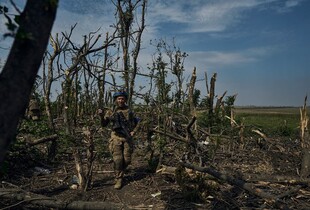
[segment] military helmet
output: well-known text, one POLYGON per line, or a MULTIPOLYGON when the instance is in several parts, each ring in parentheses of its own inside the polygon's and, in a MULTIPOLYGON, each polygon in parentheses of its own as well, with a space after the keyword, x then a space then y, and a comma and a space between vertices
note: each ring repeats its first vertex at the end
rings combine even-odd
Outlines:
POLYGON ((127 92, 123 91, 119 91, 121 92, 115 92, 113 95, 113 100, 115 101, 117 97, 122 96, 123 96, 127 99, 126 100, 128 99, 128 95, 127 92))

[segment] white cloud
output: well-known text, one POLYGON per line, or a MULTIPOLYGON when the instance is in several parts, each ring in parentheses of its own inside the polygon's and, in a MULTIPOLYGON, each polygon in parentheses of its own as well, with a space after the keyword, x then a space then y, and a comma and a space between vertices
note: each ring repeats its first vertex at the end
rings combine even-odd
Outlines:
POLYGON ((189 31, 194 32, 204 32, 223 31, 234 24, 238 22, 242 17, 242 11, 251 9, 260 4, 259 2, 246 0, 248 1, 217 1, 216 3, 201 5, 200 7, 194 8, 193 17, 194 21, 192 23, 189 27, 189 31))
POLYGON ((258 48, 252 48, 241 51, 228 52, 216 51, 201 51, 187 52, 190 54, 186 60, 186 69, 192 69, 195 65, 199 69, 212 69, 216 70, 223 69, 227 69, 227 67, 235 67, 235 66, 257 62, 266 57, 271 55, 272 53, 276 52, 276 48, 266 47, 262 47, 258 48))
POLYGON ((229 53, 229 52, 209 51, 208 52, 204 51, 199 51, 197 52, 190 52, 189 54, 189 58, 192 62, 197 63, 203 63, 209 65, 213 65, 217 64, 224 65, 231 65, 243 63, 248 62, 252 62, 256 60, 256 59, 252 57, 239 52, 233 52, 229 53))
POLYGON ((281 13, 291 12, 294 7, 301 5, 301 3, 305 1, 306 0, 276 0, 274 4, 268 4, 263 8, 266 9, 270 9, 276 11, 276 12, 281 13))
POLYGON ((173 0, 170 1, 158 0, 151 3, 149 8, 150 24, 152 25, 156 25, 164 23, 175 23, 182 24, 182 28, 178 29, 178 32, 188 33, 203 32, 222 32, 237 24, 245 18, 244 13, 255 9, 259 10, 262 9, 271 9, 279 11, 287 11, 293 7, 300 5, 303 0, 289 0, 285 1, 279 0, 233 0, 235 1, 227 0, 198 0, 194 1, 180 0, 179 1, 173 0))
POLYGON ((294 7, 300 4, 303 0, 289 0, 285 2, 285 7, 290 8, 290 7, 294 7))
POLYGON ((182 23, 187 25, 187 28, 185 32, 207 32, 222 31, 236 22, 240 19, 242 11, 247 10, 254 8, 259 5, 264 3, 267 1, 248 0, 228 1, 218 0, 216 1, 196 1, 190 2, 192 3, 181 1, 169 1, 169 3, 160 1, 157 1, 155 5, 150 8, 151 18, 152 23, 155 24, 166 22, 182 23))

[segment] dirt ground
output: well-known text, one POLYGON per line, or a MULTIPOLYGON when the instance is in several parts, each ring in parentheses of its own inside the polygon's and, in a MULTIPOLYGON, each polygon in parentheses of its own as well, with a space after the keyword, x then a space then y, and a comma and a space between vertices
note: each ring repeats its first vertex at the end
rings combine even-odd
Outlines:
MULTIPOLYGON (((110 158, 104 158, 96 162, 93 169, 93 179, 90 187, 86 192, 61 186, 72 186, 74 182, 73 178, 76 171, 73 157, 69 155, 60 164, 48 169, 43 166, 12 171, 10 175, 2 179, 2 188, 14 188, 18 187, 26 191, 50 197, 68 203, 75 201, 106 202, 111 202, 111 210, 114 203, 121 204, 123 209, 310 209, 310 189, 307 180, 300 182, 293 182, 298 176, 301 160, 301 151, 298 141, 290 139, 273 139, 272 141, 259 146, 256 141, 252 140, 242 148, 238 146, 224 146, 219 148, 207 166, 225 174, 230 177, 253 184, 257 190, 269 193, 275 199, 267 199, 253 194, 242 188, 214 178, 206 174, 200 174, 199 176, 203 183, 207 180, 212 181, 205 184, 199 184, 191 179, 182 186, 178 181, 175 174, 171 173, 153 172, 148 165, 149 154, 144 146, 136 146, 132 162, 125 176, 124 187, 120 190, 114 190, 113 164, 110 158), (275 176, 288 177, 283 181, 275 181, 275 176)), ((177 167, 178 163, 174 160, 173 147, 171 147, 171 157, 167 157, 162 163, 171 167, 177 167)), ((50 209, 36 206, 16 205, 13 209, 50 209)), ((13 204, 13 200, 0 202, 1 209, 13 204)))

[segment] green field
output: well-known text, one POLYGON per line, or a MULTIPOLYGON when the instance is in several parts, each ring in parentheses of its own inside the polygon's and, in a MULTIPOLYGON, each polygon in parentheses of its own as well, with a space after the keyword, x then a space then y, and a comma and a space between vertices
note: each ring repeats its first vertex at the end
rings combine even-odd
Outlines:
POLYGON ((269 135, 292 136, 298 135, 299 130, 300 116, 300 108, 296 107, 236 107, 235 110, 235 119, 240 122, 243 119, 245 126, 258 128, 265 132, 269 135))

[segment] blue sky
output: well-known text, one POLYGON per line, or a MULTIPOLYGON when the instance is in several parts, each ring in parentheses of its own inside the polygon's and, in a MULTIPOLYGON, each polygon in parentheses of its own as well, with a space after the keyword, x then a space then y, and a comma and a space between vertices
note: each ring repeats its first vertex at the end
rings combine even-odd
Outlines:
MULTIPOLYGON (((302 106, 305 95, 310 93, 310 0, 172 0, 149 0, 148 12, 146 19, 147 26, 143 38, 143 49, 140 55, 140 62, 141 71, 146 70, 146 65, 151 62, 151 56, 154 50, 149 44, 149 40, 162 38, 168 41, 175 37, 176 44, 183 51, 189 54, 185 61, 186 75, 190 75, 193 68, 197 67, 197 79, 203 79, 206 71, 210 79, 213 73, 217 73, 216 92, 219 96, 227 89, 227 95, 237 94, 236 105, 277 106, 302 106)), ((73 38, 78 42, 82 40, 82 36, 98 29, 104 34, 112 29, 108 26, 115 22, 113 14, 114 10, 109 0, 61 0, 52 33, 67 31, 74 23, 78 23, 73 38)), ((205 81, 197 82, 196 88, 200 89, 202 93, 206 93, 205 81)), ((7 47, 11 44, 9 40, 0 40, 0 46, 7 47)), ((0 57, 2 61, 8 51, 0 48, 0 57)), ((5 30, 1 16, 0 29, 2 34, 5 30)), ((8 4, 9 0, 0 0, 0 4, 8 4)), ((18 5, 23 5, 24 0, 17 0, 18 5)))

